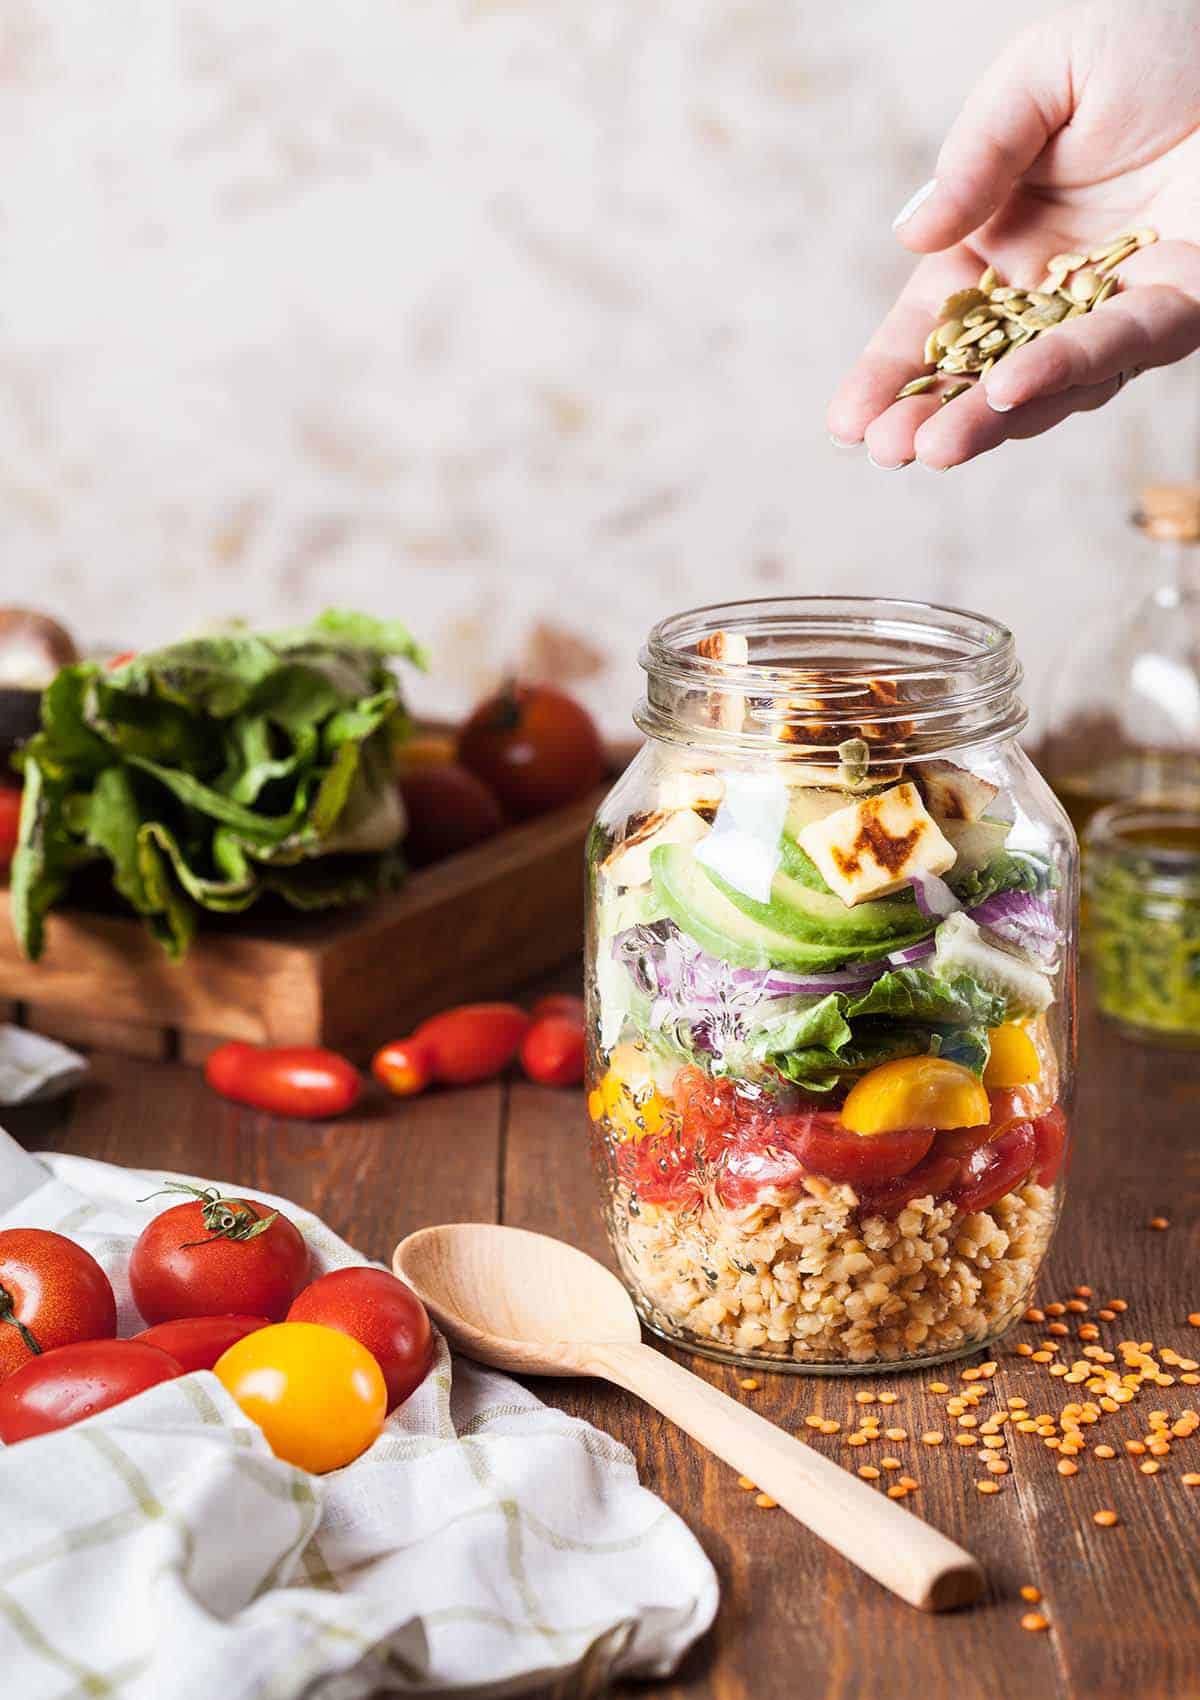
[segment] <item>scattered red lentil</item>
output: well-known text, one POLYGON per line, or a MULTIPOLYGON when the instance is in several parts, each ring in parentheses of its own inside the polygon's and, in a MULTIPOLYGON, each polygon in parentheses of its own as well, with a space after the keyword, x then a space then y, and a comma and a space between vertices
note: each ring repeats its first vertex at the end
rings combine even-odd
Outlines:
POLYGON ((1165 1231, 1169 1226, 1169 1219, 1163 1216, 1155 1216, 1150 1219, 1147 1225, 1150 1229, 1158 1231, 1165 1231))
POLYGON ((918 1481, 910 1476, 905 1475, 897 1478, 897 1485, 903 1487, 909 1491, 916 1491, 919 1486, 918 1481))
POLYGON ((1111 1527, 1119 1524, 1119 1518, 1116 1511, 1109 1509, 1099 1509, 1093 1515, 1093 1522, 1102 1527, 1111 1527))
POLYGON ((1047 1333, 1052 1336, 1059 1337, 1067 1337, 1069 1334, 1069 1329, 1067 1325, 1061 1322, 1050 1322, 1047 1327, 1047 1333))
POLYGON ((1087 1285, 1077 1285, 1074 1289, 1074 1293, 1077 1298, 1086 1299, 1093 1297, 1093 1289, 1087 1285))
POLYGON ((1200 1473, 1194 1472, 1186 1472, 1181 1477, 1181 1481, 1183 1485, 1191 1488, 1200 1486, 1200 1473))
POLYGON ((1101 1320, 1108 1322, 1114 1321, 1117 1313, 1110 1308, 1106 1307, 1101 1309, 1097 1313, 1101 1320))
POLYGON ((765 1510, 777 1508, 778 1502, 766 1493, 759 1493, 756 1497, 755 1502, 756 1506, 765 1510))
POLYGON ((892 1471, 901 1469, 902 1465, 900 1460, 892 1457, 885 1457, 880 1460, 881 1467, 885 1470, 892 1471))
POLYGON ((1048 1618, 1041 1614, 1034 1611, 1023 1615, 1020 1620, 1021 1628, 1031 1632, 1038 1632, 1047 1630, 1049 1626, 1048 1618))
POLYGON ((858 1468, 858 1475, 865 1480, 877 1480, 880 1476, 880 1470, 874 1466, 870 1465, 864 1465, 858 1468))
POLYGON ((945 1436, 939 1431, 926 1431, 921 1436, 922 1443, 928 1446, 938 1446, 942 1444, 945 1436))
POLYGON ((892 1391, 884 1391, 879 1394, 879 1402, 888 1405, 895 1404, 898 1399, 898 1395, 892 1391))
POLYGON ((1074 1298, 1066 1302, 1066 1311, 1073 1314, 1085 1314, 1089 1307, 1080 1299, 1074 1298))
POLYGON ((756 1378, 741 1378, 738 1384, 741 1389, 745 1391, 755 1391, 759 1390, 761 1384, 756 1378))
POLYGON ((1067 1477, 1075 1475, 1078 1471, 1078 1466, 1071 1458, 1061 1458, 1056 1467, 1059 1474, 1067 1477))
POLYGON ((1034 1349, 1029 1343, 1021 1342, 1016 1345, 1015 1350, 1016 1354, 1025 1357, 1032 1357, 1034 1349))
POLYGON ((1099 1458, 1104 1459, 1113 1459, 1116 1455, 1115 1449, 1111 1446, 1106 1444, 1101 1444, 1094 1447, 1094 1455, 1099 1458))
POLYGON ((988 1495, 998 1493, 1000 1489, 999 1483, 990 1479, 986 1479, 977 1481, 976 1486, 979 1493, 988 1495))
POLYGON ((1139 1465, 1140 1472, 1146 1475, 1153 1475, 1159 1472, 1161 1465, 1154 1459, 1147 1459, 1139 1465))
POLYGON ((1020 1588, 1019 1593, 1021 1598, 1027 1602, 1034 1604, 1039 1603, 1042 1599, 1042 1593, 1036 1586, 1030 1585, 1025 1585, 1020 1588))
POLYGON ((1189 1314, 1187 1318, 1188 1323, 1194 1327, 1200 1328, 1200 1310, 1189 1314))
POLYGON ((907 1488, 901 1486, 897 1483, 896 1485, 888 1487, 887 1492, 887 1496, 892 1499, 900 1499, 906 1496, 909 1491, 907 1488))
POLYGON ((855 1394, 855 1402, 861 1405, 867 1405, 875 1402, 876 1396, 874 1392, 867 1390, 862 1390, 855 1394))
POLYGON ((1109 1299, 1107 1308, 1118 1313, 1124 1313, 1128 1308, 1126 1302, 1120 1299, 1109 1299))
POLYGON ((753 1491, 757 1485, 751 1479, 741 1474, 737 1479, 739 1487, 747 1491, 753 1491))
POLYGON ((940 1395, 950 1391, 949 1385, 941 1381, 931 1382, 929 1392, 940 1395))
POLYGON ((1055 1301, 1047 1304, 1044 1308, 1046 1316, 1051 1317, 1060 1317, 1065 1314, 1066 1306, 1061 1302, 1055 1301))
POLYGON ((904 1428, 898 1427, 893 1427, 884 1431, 884 1435, 889 1441, 898 1442, 902 1442, 908 1438, 907 1432, 904 1428))

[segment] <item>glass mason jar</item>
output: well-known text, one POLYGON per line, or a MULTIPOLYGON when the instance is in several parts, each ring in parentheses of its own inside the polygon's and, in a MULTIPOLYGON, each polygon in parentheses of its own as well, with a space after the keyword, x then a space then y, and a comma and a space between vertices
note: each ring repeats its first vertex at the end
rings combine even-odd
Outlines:
POLYGON ((1185 1046, 1200 1046, 1200 812, 1127 803, 1110 805, 1093 816, 1085 835, 1086 946, 1100 1012, 1131 1038, 1185 1046))
POLYGON ((1057 801, 1015 741, 1025 719, 1012 636, 993 620, 907 601, 817 597, 739 603, 680 614, 656 626, 641 657, 649 689, 635 717, 648 742, 601 807, 590 837, 587 984, 589 1023, 588 1112, 606 1220, 622 1275, 648 1328, 675 1344, 725 1361, 777 1369, 835 1371, 943 1361, 994 1340, 1026 1305, 1059 1212, 1073 1066, 1077 857, 1073 832, 1057 801))

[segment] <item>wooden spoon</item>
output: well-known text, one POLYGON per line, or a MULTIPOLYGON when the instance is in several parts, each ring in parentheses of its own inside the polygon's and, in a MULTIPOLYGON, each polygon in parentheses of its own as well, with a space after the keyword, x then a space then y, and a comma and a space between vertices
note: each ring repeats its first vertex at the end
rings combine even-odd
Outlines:
POLYGON ((393 1270, 415 1290, 450 1341, 466 1354, 496 1368, 525 1375, 597 1376, 636 1394, 765 1491, 829 1545, 909 1603, 929 1612, 971 1604, 982 1593, 983 1575, 977 1562, 949 1539, 803 1443, 642 1342, 639 1321, 628 1294, 614 1275, 580 1250, 549 1237, 510 1227, 464 1223, 422 1229, 402 1241, 393 1255, 393 1270))

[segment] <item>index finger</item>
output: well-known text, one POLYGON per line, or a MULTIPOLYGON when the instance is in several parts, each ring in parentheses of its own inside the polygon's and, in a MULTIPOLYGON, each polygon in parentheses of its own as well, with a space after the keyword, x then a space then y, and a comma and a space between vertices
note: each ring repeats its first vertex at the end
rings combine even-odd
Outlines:
POLYGON ((848 445, 861 443, 870 424, 893 403, 904 384, 925 371, 924 346, 943 302, 952 292, 975 283, 985 264, 968 250, 961 248, 927 257, 915 269, 896 302, 867 344, 864 352, 839 387, 829 405, 826 416, 827 430, 837 442, 848 445))

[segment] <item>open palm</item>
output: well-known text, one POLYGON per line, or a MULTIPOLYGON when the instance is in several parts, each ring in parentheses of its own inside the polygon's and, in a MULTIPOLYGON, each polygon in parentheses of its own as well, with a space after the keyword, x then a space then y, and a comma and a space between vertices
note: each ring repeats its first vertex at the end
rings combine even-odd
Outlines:
POLYGON ((1016 40, 978 84, 940 151, 935 177, 896 221, 901 242, 925 256, 828 408, 828 429, 839 443, 865 442, 873 462, 888 469, 919 461, 938 470, 959 464, 1013 437, 1036 436, 1069 415, 1104 405, 1136 371, 1181 359, 1200 345, 1200 7, 1192 0, 1160 0, 1133 8, 1126 0, 1103 0, 1048 17, 1016 40), (937 388, 901 401, 893 399, 904 384, 925 369, 923 347, 943 300, 992 265, 1004 281, 1035 288, 1052 254, 1091 251, 1109 237, 1144 226, 1157 231, 1161 240, 1132 254, 1119 268, 1121 288, 1099 307, 1010 353, 968 392, 943 405, 937 388))

